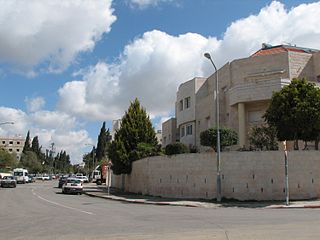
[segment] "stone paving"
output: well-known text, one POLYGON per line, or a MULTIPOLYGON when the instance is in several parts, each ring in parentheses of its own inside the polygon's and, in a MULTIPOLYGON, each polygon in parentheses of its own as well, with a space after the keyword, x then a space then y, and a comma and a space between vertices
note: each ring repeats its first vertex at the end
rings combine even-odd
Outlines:
POLYGON ((163 205, 180 206, 191 207, 214 208, 228 207, 249 208, 281 209, 304 208, 320 208, 320 200, 296 201, 291 201, 288 206, 283 202, 278 201, 258 202, 259 201, 247 202, 225 200, 220 203, 218 203, 213 200, 191 200, 175 199, 165 198, 150 196, 141 195, 132 193, 123 192, 114 188, 110 188, 108 195, 108 188, 104 185, 97 186, 96 184, 90 183, 84 186, 84 194, 89 196, 102 198, 111 200, 120 201, 128 203, 142 204, 163 205))

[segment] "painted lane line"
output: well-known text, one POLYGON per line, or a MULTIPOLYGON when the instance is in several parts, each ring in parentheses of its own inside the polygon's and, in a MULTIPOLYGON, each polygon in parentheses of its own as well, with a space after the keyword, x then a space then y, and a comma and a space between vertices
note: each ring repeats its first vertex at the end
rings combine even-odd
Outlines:
POLYGON ((68 206, 55 202, 49 200, 42 197, 36 193, 35 194, 34 189, 32 189, 32 194, 39 198, 40 199, 47 202, 52 204, 55 205, 65 208, 76 211, 87 214, 91 215, 95 215, 94 213, 85 211, 77 208, 75 208, 68 206))

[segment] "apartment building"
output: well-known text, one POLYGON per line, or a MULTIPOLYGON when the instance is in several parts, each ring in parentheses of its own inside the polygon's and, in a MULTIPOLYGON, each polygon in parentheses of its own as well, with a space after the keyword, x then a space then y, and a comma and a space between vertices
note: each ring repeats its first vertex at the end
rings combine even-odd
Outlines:
POLYGON ((18 161, 20 160, 23 148, 25 143, 25 139, 24 138, 16 137, 0 137, 0 147, 5 149, 10 153, 15 153, 18 161))
POLYGON ((283 45, 273 46, 263 43, 262 48, 247 58, 239 59, 227 63, 216 72, 208 78, 197 82, 197 78, 181 84, 177 92, 176 107, 176 116, 177 128, 180 133, 180 141, 188 145, 194 145, 200 148, 200 133, 209 128, 215 126, 216 119, 215 108, 215 88, 216 74, 218 74, 219 87, 220 115, 220 125, 234 129, 238 132, 239 140, 239 147, 249 146, 248 136, 252 126, 262 124, 264 121, 262 117, 269 105, 273 91, 279 91, 283 87, 289 84, 293 78, 306 78, 310 81, 319 85, 320 79, 320 54, 319 50, 305 48, 288 45, 283 45))

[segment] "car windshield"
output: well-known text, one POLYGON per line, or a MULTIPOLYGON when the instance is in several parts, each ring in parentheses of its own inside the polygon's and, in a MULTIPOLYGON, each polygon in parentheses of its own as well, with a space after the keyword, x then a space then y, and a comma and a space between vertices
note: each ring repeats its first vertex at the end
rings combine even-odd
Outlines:
POLYGON ((2 179, 7 180, 14 180, 14 177, 12 176, 6 176, 2 179))
POLYGON ((77 184, 81 183, 81 181, 77 179, 69 179, 68 178, 67 183, 73 183, 77 184))
POLYGON ((23 172, 14 172, 14 176, 23 176, 23 172))

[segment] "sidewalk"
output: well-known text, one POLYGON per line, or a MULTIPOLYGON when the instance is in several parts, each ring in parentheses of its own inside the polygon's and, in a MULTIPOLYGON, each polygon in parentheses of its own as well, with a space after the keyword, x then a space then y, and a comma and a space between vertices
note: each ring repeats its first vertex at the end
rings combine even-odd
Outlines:
POLYGON ((276 201, 261 202, 255 201, 251 202, 231 201, 223 201, 220 203, 210 200, 187 200, 179 199, 165 198, 150 196, 135 194, 133 193, 123 192, 117 189, 110 188, 110 194, 108 194, 106 186, 104 185, 97 186, 97 185, 93 183, 89 183, 84 186, 84 194, 93 197, 97 197, 111 200, 120 201, 128 203, 143 204, 161 205, 180 206, 191 207, 214 208, 219 208, 223 207, 226 208, 230 207, 247 208, 257 208, 276 209, 280 209, 307 208, 320 208, 320 200, 296 201, 292 201, 289 206, 286 206, 284 202, 276 201))

